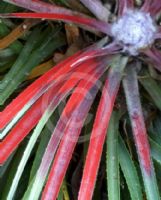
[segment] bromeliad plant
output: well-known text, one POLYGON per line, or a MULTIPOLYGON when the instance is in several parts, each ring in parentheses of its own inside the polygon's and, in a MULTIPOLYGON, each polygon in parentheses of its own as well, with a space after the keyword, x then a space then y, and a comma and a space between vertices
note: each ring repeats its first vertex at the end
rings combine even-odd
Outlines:
MULTIPOLYGON (((159 200, 160 196, 154 168, 153 165, 147 132, 140 97, 138 85, 138 80, 147 91, 158 108, 161 109, 160 99, 161 95, 161 90, 153 78, 145 78, 149 76, 146 68, 149 66, 150 72, 155 72, 159 73, 161 70, 161 55, 155 44, 161 37, 161 31, 159 25, 159 16, 161 9, 161 1, 155 0, 145 0, 140 6, 136 6, 134 0, 124 0, 116 1, 117 14, 110 15, 110 11, 103 4, 100 0, 80 0, 98 19, 98 20, 76 11, 38 0, 5 0, 6 2, 35 12, 24 12, 1 14, 1 18, 26 18, 58 20, 67 23, 73 23, 95 34, 103 33, 106 37, 100 41, 85 49, 77 52, 72 56, 62 61, 36 80, 22 92, 1 112, 0 119, 1 136, 0 151, 0 162, 2 166, 18 146, 31 131, 34 127, 33 133, 30 136, 7 194, 7 199, 13 199, 26 164, 46 124, 51 117, 58 106, 65 97, 69 98, 58 120, 46 147, 43 156, 33 165, 36 169, 32 175, 29 185, 23 199, 31 199, 35 200, 41 198, 45 200, 53 199, 57 198, 64 178, 78 140, 90 109, 95 102, 96 96, 99 90, 102 91, 90 136, 89 144, 78 196, 78 200, 88 200, 92 199, 103 148, 106 138, 106 133, 108 133, 107 140, 107 173, 108 199, 112 200, 116 199, 120 199, 119 184, 119 162, 131 194, 131 199, 143 199, 139 179, 134 165, 121 138, 117 139, 118 126, 125 114, 124 108, 120 107, 120 109, 114 106, 118 92, 120 92, 117 102, 121 101, 120 97, 122 88, 120 86, 122 80, 129 115, 144 185, 147 200, 159 200), (122 111, 118 115, 118 110, 122 111)), ((28 43, 21 53, 25 59, 22 67, 29 60, 24 56, 31 53, 36 46, 39 50, 37 60, 43 55, 44 58, 49 55, 54 49, 50 46, 50 51, 48 51, 49 46, 55 40, 49 30, 41 34, 40 30, 36 30, 31 36, 28 43), (39 46, 45 37, 47 37, 42 49, 39 46), (38 33, 43 36, 32 43, 38 33)), ((12 88, 14 77, 20 68, 15 71, 11 68, 12 78, 5 77, 5 82, 1 81, 0 85, 1 91, 0 101, 2 105, 24 79, 26 74, 19 81, 14 80, 14 85, 12 88)), ((160 162, 159 158, 152 152, 153 157, 160 162)), ((29 73, 32 67, 30 67, 27 72, 29 73)), ((23 74, 25 70, 21 69, 23 74)), ((19 65, 18 61, 15 65, 19 65)))

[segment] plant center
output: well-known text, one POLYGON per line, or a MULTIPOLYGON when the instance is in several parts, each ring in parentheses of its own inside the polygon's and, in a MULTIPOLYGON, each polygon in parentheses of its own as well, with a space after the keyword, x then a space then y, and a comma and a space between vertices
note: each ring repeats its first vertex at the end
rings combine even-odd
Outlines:
POLYGON ((123 45, 123 50, 131 55, 136 55, 138 54, 138 50, 144 48, 148 46, 154 42, 154 36, 156 32, 156 26, 155 26, 151 17, 149 13, 145 13, 137 10, 127 10, 125 14, 115 22, 112 26, 112 34, 115 39, 118 43, 123 45))

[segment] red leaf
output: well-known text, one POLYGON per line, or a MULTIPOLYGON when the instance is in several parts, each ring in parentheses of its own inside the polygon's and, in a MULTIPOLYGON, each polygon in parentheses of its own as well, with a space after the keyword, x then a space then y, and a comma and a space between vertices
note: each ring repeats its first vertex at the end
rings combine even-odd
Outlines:
POLYGON ((154 16, 158 14, 160 11, 161 13, 161 0, 152 0, 150 6, 149 7, 149 11, 152 16, 154 16))
POLYGON ((123 83, 125 92, 128 109, 131 121, 135 142, 137 149, 140 162, 143 175, 145 171, 149 176, 153 170, 150 155, 150 147, 148 142, 148 138, 145 126, 142 110, 140 100, 139 90, 138 87, 137 76, 135 67, 132 65, 126 70, 127 75, 124 79, 123 83))
POLYGON ((77 107, 77 108, 73 113, 64 132, 65 132, 55 158, 54 163, 51 169, 46 186, 45 187, 42 197, 42 199, 46 200, 49 199, 56 199, 57 196, 67 169, 70 161, 76 144, 84 122, 86 116, 92 103, 92 102, 95 95, 93 92, 91 99, 85 98, 81 104, 81 105, 77 107))
POLYGON ((112 70, 109 73, 103 90, 101 99, 98 107, 94 124, 93 129, 91 135, 86 161, 83 173, 83 176, 79 193, 79 195, 78 199, 81 200, 88 199, 88 200, 92 199, 93 192, 96 180, 96 177, 101 157, 103 147, 107 130, 110 118, 112 112, 115 99, 119 88, 121 78, 122 74, 112 70))
POLYGON ((37 101, 22 118, 0 144, 0 148, 1 152, 0 157, 0 163, 2 164, 10 155, 15 149, 18 145, 26 136, 38 122, 45 110, 48 106, 51 100, 53 102, 51 106, 56 107, 60 101, 64 96, 65 95, 71 91, 74 86, 78 83, 78 81, 88 74, 88 72, 94 69, 98 66, 98 62, 93 59, 81 64, 79 68, 75 68, 75 72, 73 72, 71 76, 68 76, 69 80, 64 79, 62 83, 60 83, 57 85, 51 86, 53 87, 37 101), (45 102, 47 99, 49 101, 44 103, 45 102))
POLYGON ((127 9, 132 9, 134 7, 134 3, 133 0, 119 0, 118 5, 119 9, 118 7, 118 15, 121 16, 125 13, 127 9))
MULTIPOLYGON (((96 94, 99 88, 96 83, 99 77, 101 76, 105 69, 97 69, 95 73, 94 72, 86 77, 85 80, 82 80, 76 89, 68 102, 67 106, 66 106, 58 123, 48 147, 50 146, 50 153, 48 152, 48 156, 52 154, 54 156, 56 150, 55 148, 58 144, 62 137, 62 140, 58 150, 52 167, 49 176, 43 195, 42 199, 49 199, 49 195, 51 199, 56 199, 62 182, 69 163, 72 156, 73 151, 76 144, 84 122, 86 116, 88 112, 96 94), (63 166, 62 164, 63 161, 63 166)), ((45 176, 47 172, 45 168, 46 163, 49 163, 49 160, 45 160, 45 155, 43 159, 44 170, 41 165, 40 170, 38 176, 40 177, 45 176)), ((47 158, 47 151, 46 156, 47 158)))
MULTIPOLYGON (((97 82, 99 78, 104 72, 107 68, 106 66, 105 68, 105 63, 107 64, 107 60, 104 64, 103 60, 101 60, 93 70, 88 73, 84 77, 73 92, 59 120, 53 133, 51 138, 44 155, 40 167, 36 176, 36 177, 39 181, 40 177, 44 181, 48 171, 51 163, 54 157, 56 150, 63 135, 72 118, 73 117, 78 114, 79 115, 81 115, 82 111, 88 113, 88 109, 83 110, 85 109, 82 107, 82 104, 85 100, 86 98, 90 100, 93 100, 95 92, 99 89, 101 85, 97 82), (96 91, 91 90, 92 87, 96 87, 95 89, 96 91), (91 91, 92 93, 89 92, 91 91)), ((53 194, 56 194, 59 189, 59 187, 55 187, 55 190, 53 190, 53 194)), ((70 145, 69 144, 69 149, 74 149, 74 146, 73 148, 74 143, 70 145)), ((80 131, 77 131, 73 134, 78 135, 79 135, 80 131)), ((68 158, 64 161, 68 163, 70 159, 68 158)), ((59 180, 59 182, 58 186, 60 186, 61 182, 61 180, 59 180)), ((79 125, 80 130, 82 126, 83 125, 79 125)), ((87 66, 89 65, 86 62, 87 66)), ((83 120, 82 122, 79 123, 83 123, 83 120)), ((64 172, 63 170, 62 173, 64 172)))
POLYGON ((16 115, 25 105, 31 105, 49 88, 54 85, 56 85, 55 86, 63 81, 69 74, 70 73, 76 69, 74 68, 72 68, 71 65, 81 53, 82 52, 79 52, 74 55, 70 57, 64 61, 54 67, 42 76, 35 81, 34 83, 29 86, 15 99, 0 113, 0 129, 3 129, 16 115))
POLYGON ((42 19, 42 20, 46 19, 57 20, 61 20, 65 22, 74 23, 84 26, 88 26, 88 27, 104 33, 108 35, 111 35, 111 25, 107 23, 90 18, 81 17, 81 16, 58 13, 44 13, 40 12, 38 13, 14 13, 4 14, 0 14, 0 17, 5 18, 27 18, 42 19))
POLYGON ((154 47, 150 48, 152 49, 149 48, 143 51, 144 54, 147 55, 150 59, 150 61, 157 70, 161 71, 161 54, 159 50, 154 47))

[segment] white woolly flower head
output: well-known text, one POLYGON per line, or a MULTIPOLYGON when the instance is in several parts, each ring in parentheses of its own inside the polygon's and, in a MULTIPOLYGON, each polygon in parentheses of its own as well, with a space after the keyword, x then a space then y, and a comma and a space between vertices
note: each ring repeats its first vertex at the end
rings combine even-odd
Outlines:
POLYGON ((132 55, 136 55, 138 54, 138 50, 144 48, 148 46, 154 42, 154 36, 156 32, 156 27, 153 22, 153 20, 150 15, 149 13, 141 12, 143 11, 133 10, 127 10, 125 14, 115 22, 112 26, 112 34, 116 41, 123 45, 124 49, 122 49, 132 55))

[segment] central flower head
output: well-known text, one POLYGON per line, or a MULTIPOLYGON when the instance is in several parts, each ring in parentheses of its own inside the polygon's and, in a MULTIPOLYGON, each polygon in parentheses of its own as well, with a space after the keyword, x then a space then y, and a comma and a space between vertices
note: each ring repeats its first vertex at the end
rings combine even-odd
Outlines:
POLYGON ((125 51, 132 55, 136 55, 138 54, 138 50, 146 47, 154 42, 154 36, 156 32, 156 26, 155 26, 151 17, 149 13, 142 12, 137 10, 127 10, 125 14, 112 25, 112 34, 115 39, 118 43, 123 45, 125 51))

